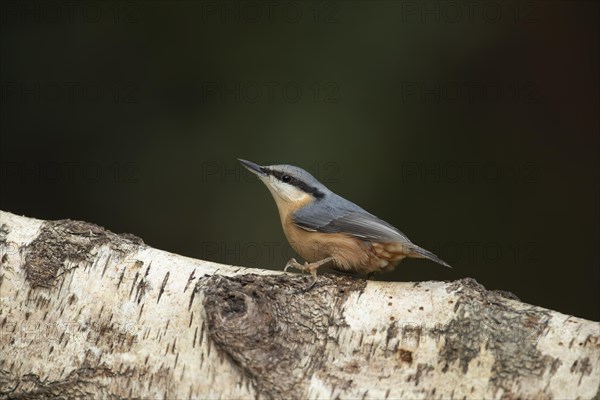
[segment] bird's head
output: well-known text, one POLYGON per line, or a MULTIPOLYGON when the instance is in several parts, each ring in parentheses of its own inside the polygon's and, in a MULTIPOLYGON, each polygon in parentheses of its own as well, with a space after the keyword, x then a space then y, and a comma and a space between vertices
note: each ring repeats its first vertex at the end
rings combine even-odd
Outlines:
POLYGON ((261 166, 247 160, 239 159, 240 162, 250 171, 259 177, 260 180, 265 184, 272 194, 278 206, 285 204, 289 206, 305 204, 324 197, 329 190, 309 173, 301 168, 289 165, 281 165, 261 166))

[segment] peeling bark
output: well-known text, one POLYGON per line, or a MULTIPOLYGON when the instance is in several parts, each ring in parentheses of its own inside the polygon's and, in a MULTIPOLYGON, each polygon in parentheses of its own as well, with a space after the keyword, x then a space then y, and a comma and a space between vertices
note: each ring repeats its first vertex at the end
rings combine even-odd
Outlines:
POLYGON ((369 281, 345 276, 321 275, 315 288, 306 291, 308 276, 222 265, 191 259, 151 248, 131 234, 118 235, 92 224, 76 221, 40 221, 0 211, 0 398, 123 398, 444 398, 600 398, 600 324, 519 302, 510 292, 488 291, 471 278, 449 282, 397 283, 369 281))

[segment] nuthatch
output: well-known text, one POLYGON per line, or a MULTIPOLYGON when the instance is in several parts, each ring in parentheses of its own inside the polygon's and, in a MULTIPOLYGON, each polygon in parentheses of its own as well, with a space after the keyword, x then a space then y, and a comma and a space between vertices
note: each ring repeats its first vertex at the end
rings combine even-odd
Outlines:
POLYGON ((447 267, 451 266, 432 253, 414 244, 398 229, 331 191, 306 171, 295 166, 285 165, 260 166, 252 162, 240 159, 239 161, 250 171, 258 176, 271 192, 277 205, 284 232, 292 248, 307 261, 304 265, 299 263, 293 258, 287 263, 285 270, 291 267, 310 272, 316 283, 316 271, 321 265, 331 262, 334 269, 367 274, 374 272, 393 270, 397 263, 407 257, 428 259, 447 267))

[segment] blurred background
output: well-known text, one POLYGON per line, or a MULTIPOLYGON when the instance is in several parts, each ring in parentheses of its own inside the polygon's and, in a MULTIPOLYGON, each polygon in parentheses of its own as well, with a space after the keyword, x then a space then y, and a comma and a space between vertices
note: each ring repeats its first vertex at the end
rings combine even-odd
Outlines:
POLYGON ((275 205, 267 189, 237 163, 238 156, 261 164, 284 163, 304 167, 334 191, 400 228, 413 242, 436 253, 455 267, 451 270, 423 260, 406 260, 392 273, 380 275, 375 279, 408 281, 447 280, 472 277, 490 289, 510 290, 526 302, 599 321, 599 163, 598 4, 593 2, 531 2, 299 1, 238 3, 229 1, 4 2, 0 6, 0 104, 0 209, 41 219, 77 219, 92 222, 114 231, 134 233, 151 246, 195 258, 249 267, 281 269, 294 253, 283 235, 275 205))

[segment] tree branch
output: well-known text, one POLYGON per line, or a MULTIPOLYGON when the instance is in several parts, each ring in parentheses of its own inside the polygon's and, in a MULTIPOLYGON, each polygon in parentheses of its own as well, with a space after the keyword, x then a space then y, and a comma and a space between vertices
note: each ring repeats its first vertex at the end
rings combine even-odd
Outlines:
POLYGON ((471 278, 452 282, 393 283, 363 280, 344 276, 320 275, 316 287, 306 292, 308 276, 235 267, 196 260, 151 248, 132 235, 118 235, 92 224, 70 220, 42 221, 0 212, 0 398, 86 397, 197 398, 513 398, 600 398, 600 324, 520 302, 507 293, 488 291, 471 278))

